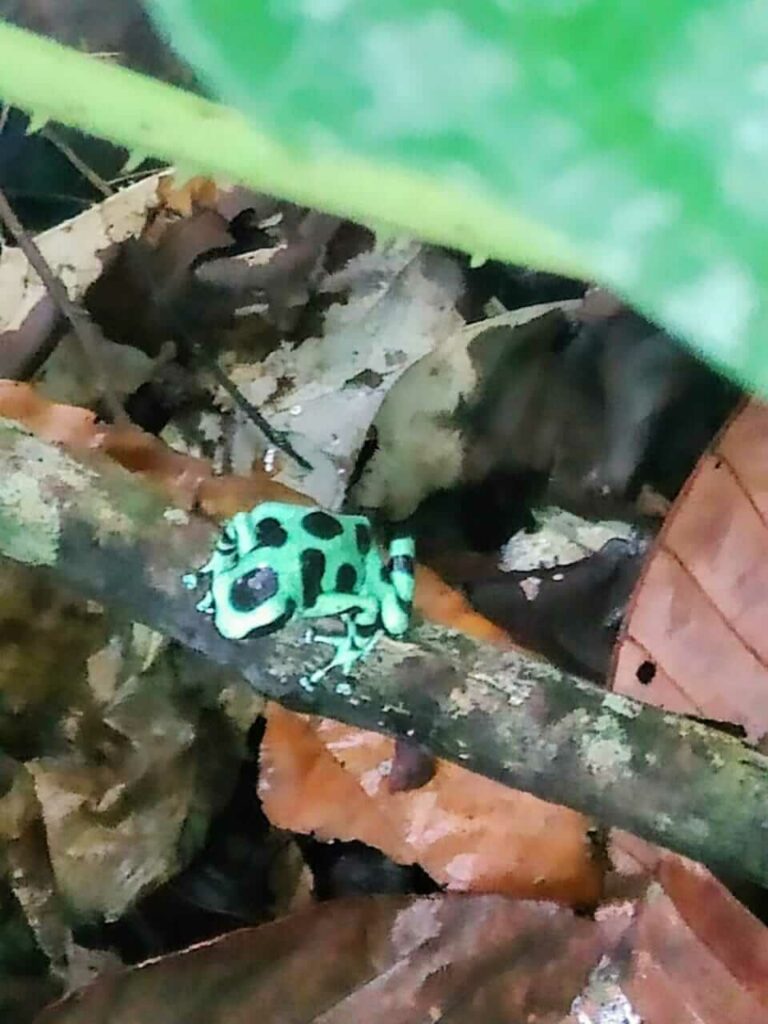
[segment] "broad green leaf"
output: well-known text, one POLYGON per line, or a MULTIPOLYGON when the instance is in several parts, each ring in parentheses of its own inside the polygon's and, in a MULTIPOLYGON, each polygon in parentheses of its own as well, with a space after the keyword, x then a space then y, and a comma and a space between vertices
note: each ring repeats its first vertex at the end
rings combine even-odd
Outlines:
MULTIPOLYGON (((401 187, 409 174, 425 176, 432 191, 491 205, 501 222, 528 228, 530 249, 553 265, 572 265, 612 286, 750 385, 768 393, 768 350, 762 337, 768 309, 766 239, 768 164, 768 5, 746 0, 532 0, 192 0, 148 0, 172 40, 223 97, 239 106, 258 129, 311 165, 319 161, 339 167, 339 179, 328 181, 324 206, 381 207, 365 173, 357 186, 343 168, 376 169, 390 218, 398 227, 423 226, 424 211, 407 207, 414 197, 401 187)), ((472 227, 473 207, 469 200, 451 212, 457 226, 468 220, 466 246, 499 255, 499 240, 486 223, 479 232, 472 227)))
POLYGON ((505 210, 468 183, 438 184, 427 174, 340 154, 330 149, 310 156, 304 148, 281 144, 280 140, 250 123, 237 111, 69 48, 0 21, 0 100, 16 105, 37 120, 53 119, 107 138, 140 155, 164 157, 191 173, 204 173, 244 183, 297 202, 335 212, 393 233, 404 232, 438 243, 578 275, 585 270, 561 235, 525 220, 511 209, 505 210))

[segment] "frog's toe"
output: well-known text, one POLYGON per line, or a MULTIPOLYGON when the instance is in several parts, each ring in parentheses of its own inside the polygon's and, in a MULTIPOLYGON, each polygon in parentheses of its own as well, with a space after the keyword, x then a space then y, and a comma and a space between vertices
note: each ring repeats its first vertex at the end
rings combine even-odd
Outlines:
POLYGON ((308 678, 308 682, 313 686, 320 681, 331 671, 334 666, 334 662, 333 661, 328 664, 312 672, 308 678))

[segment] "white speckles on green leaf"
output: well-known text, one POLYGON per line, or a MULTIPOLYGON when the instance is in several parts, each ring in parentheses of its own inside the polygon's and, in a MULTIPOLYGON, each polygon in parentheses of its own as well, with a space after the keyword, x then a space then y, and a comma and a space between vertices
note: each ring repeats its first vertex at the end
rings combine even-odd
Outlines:
POLYGON ((707 821, 701 818, 691 818, 688 823, 688 832, 691 837, 700 842, 704 841, 710 836, 710 827, 707 821))
POLYGON ((661 813, 656 816, 655 821, 655 825, 661 835, 671 833, 674 829, 675 822, 670 815, 666 813, 661 813))

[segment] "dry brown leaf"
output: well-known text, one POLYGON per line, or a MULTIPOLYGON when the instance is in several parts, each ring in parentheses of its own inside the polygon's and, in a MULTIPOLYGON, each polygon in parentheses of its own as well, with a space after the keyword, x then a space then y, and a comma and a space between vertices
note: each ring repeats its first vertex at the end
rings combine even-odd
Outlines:
MULTIPOLYGON (((87 288, 102 274, 103 254, 112 246, 140 233, 145 225, 148 214, 160 204, 158 190, 162 175, 153 175, 126 188, 68 221, 38 235, 36 241, 51 268, 65 286, 71 299, 81 299, 87 288)), ((0 337, 7 331, 19 330, 39 303, 47 298, 46 289, 36 274, 32 273, 26 258, 19 248, 9 247, 4 248, 0 261, 0 337)))
POLYGON ((100 1019, 115 1024, 181 1024, 192 1020, 220 1024, 259 1020, 267 1024, 292 1024, 315 1021, 325 1024, 422 1024, 426 1021, 557 1024, 564 1020, 604 949, 611 947, 630 921, 629 911, 609 922, 595 922, 549 904, 519 903, 493 896, 442 896, 426 898, 390 897, 330 902, 257 929, 248 929, 100 981, 50 1008, 38 1018, 38 1024, 87 1024, 100 1019))
POLYGON ((658 871, 658 883, 652 884, 639 908, 633 930, 632 955, 623 972, 622 986, 640 1021, 656 1024, 733 1024, 768 1020, 768 933, 705 868, 675 855, 664 856, 658 871))
POLYGON ((262 744, 259 792, 269 819, 278 826, 324 839, 360 840, 379 849, 399 863, 420 863, 433 878, 455 891, 492 892, 554 900, 574 904, 594 904, 600 896, 601 869, 590 848, 587 819, 577 813, 492 782, 447 762, 438 761, 434 777, 420 789, 391 793, 387 778, 394 754, 392 739, 325 719, 308 718, 270 704, 266 731, 262 744))
MULTIPOLYGON (((257 365, 241 364, 232 368, 232 378, 244 395, 264 413, 272 426, 289 433, 301 454, 312 464, 312 470, 299 472, 293 462, 285 461, 279 479, 311 494, 325 508, 340 509, 359 454, 379 407, 402 376, 463 322, 455 307, 461 291, 461 273, 453 257, 403 239, 379 243, 373 250, 356 255, 340 270, 319 283, 319 291, 336 299, 323 313, 322 332, 298 346, 283 343, 257 365)), ((232 443, 248 466, 263 455, 264 441, 247 423, 232 443)), ((363 502, 370 507, 382 507, 380 502, 363 502)), ((244 470, 243 462, 235 461, 234 466, 244 470)))
POLYGON ((616 657, 613 684, 615 691, 679 712, 742 725, 749 740, 756 743, 768 730, 768 632, 765 627, 768 603, 768 407, 753 400, 736 415, 710 452, 704 455, 668 516, 636 590, 616 657))
MULTIPOLYGON (((73 300, 83 301, 95 286, 98 292, 104 273, 124 246, 143 234, 149 238, 156 237, 170 222, 198 210, 212 214, 210 207, 220 195, 214 183, 198 178, 178 189, 171 171, 164 171, 124 188, 74 217, 36 236, 36 243, 73 300)), ((0 375, 10 378, 26 378, 38 369, 50 346, 51 334, 59 315, 44 285, 31 269, 21 249, 9 245, 0 256, 0 375)), ((73 354, 55 351, 41 375, 52 396, 60 400, 90 402, 98 393, 92 374, 72 371, 73 354)), ((101 338, 102 360, 110 366, 116 389, 136 387, 152 372, 152 363, 137 350, 117 347, 101 338)), ((122 305, 123 320, 134 320, 136 308, 144 309, 146 302, 132 308, 122 305)), ((131 344, 144 337, 139 333, 128 337, 131 344)), ((77 350, 78 342, 68 334, 71 348, 77 350)), ((112 298, 117 306, 121 296, 112 298)))
POLYGON ((577 309, 579 301, 565 301, 522 308, 458 328, 439 340, 434 349, 411 366, 387 393, 374 421, 378 447, 366 464, 352 494, 360 505, 381 508, 394 519, 407 518, 428 495, 464 482, 481 480, 493 471, 526 468, 544 469, 552 459, 551 408, 560 409, 560 392, 552 385, 559 356, 550 351, 553 336, 565 329, 564 311, 577 309))
POLYGON ((657 878, 639 899, 603 907, 592 920, 547 903, 519 902, 496 896, 378 897, 325 903, 257 929, 248 929, 96 982, 93 986, 52 1006, 38 1018, 37 1024, 88 1024, 99 1019, 115 1024, 180 1024, 194 1019, 219 1024, 258 1019, 266 1024, 320 1021, 326 1024, 421 1024, 426 1021, 496 1024, 751 1024, 768 1019, 768 933, 706 870, 670 854, 660 865, 657 878))

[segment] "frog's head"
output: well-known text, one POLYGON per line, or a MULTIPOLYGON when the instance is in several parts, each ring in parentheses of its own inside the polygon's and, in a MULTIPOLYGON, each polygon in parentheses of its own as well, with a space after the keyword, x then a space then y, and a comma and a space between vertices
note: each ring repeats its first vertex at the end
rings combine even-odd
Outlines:
POLYGON ((277 631, 289 621, 296 611, 297 603, 291 588, 286 586, 279 567, 267 562, 266 552, 262 549, 253 551, 239 560, 237 564, 213 577, 211 587, 216 626, 220 633, 231 640, 264 635, 277 631))

